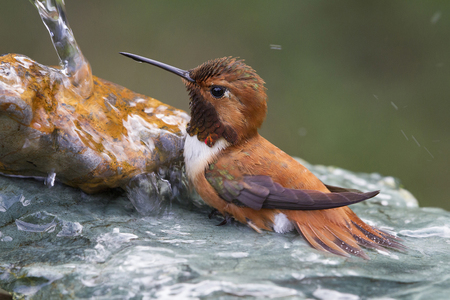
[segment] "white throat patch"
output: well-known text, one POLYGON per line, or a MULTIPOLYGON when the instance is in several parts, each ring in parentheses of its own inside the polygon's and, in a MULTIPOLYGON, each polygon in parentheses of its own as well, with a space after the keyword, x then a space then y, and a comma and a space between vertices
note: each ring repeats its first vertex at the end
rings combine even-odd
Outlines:
POLYGON ((193 136, 187 134, 184 147, 184 158, 186 170, 189 179, 192 180, 197 176, 199 172, 203 172, 208 165, 214 160, 220 151, 224 149, 230 145, 223 137, 217 140, 213 147, 208 147, 205 143, 198 140, 197 135, 193 136))

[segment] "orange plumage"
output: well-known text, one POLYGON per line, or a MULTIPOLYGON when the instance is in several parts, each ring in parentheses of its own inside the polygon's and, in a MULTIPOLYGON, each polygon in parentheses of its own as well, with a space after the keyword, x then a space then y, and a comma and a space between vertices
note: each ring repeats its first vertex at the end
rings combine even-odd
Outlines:
POLYGON ((359 247, 405 249, 394 235, 376 229, 368 225, 358 218, 354 212, 346 206, 375 196, 378 192, 365 193, 326 185, 297 161, 259 135, 257 131, 265 117, 267 108, 264 82, 253 69, 239 60, 231 58, 223 58, 209 61, 187 72, 155 61, 131 54, 122 53, 136 60, 156 65, 182 77, 190 95, 191 121, 188 126, 184 152, 187 175, 198 193, 206 203, 215 208, 228 219, 232 217, 256 230, 273 230, 277 232, 286 232, 295 229, 316 249, 344 256, 355 255, 366 259, 370 258, 359 247))

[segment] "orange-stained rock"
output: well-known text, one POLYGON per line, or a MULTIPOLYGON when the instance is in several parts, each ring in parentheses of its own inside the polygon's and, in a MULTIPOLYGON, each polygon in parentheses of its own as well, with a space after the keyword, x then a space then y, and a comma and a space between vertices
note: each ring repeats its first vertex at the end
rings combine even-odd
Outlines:
MULTIPOLYGON (((107 188, 124 187, 132 177, 140 173, 157 171, 159 167, 181 164, 182 160, 182 152, 186 127, 189 117, 186 113, 154 99, 131 91, 123 87, 96 77, 92 75, 92 88, 87 96, 79 92, 73 78, 68 77, 61 68, 55 68, 42 65, 25 56, 16 54, 0 55, 0 173, 27 176, 41 176, 45 177, 56 172, 56 178, 66 184, 80 188, 86 192, 94 192, 107 188)), ((89 65, 85 63, 85 69, 77 70, 78 74, 90 73, 89 65)))

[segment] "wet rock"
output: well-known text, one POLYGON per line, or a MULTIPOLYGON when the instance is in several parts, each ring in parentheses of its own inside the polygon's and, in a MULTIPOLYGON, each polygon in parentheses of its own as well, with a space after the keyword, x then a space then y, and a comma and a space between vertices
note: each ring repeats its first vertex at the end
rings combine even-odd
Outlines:
MULTIPOLYGON (((134 299, 149 298, 172 299, 231 299, 237 297, 248 299, 274 298, 299 299, 408 299, 437 299, 449 292, 450 275, 450 212, 435 208, 419 208, 415 199, 409 192, 403 189, 397 179, 376 174, 356 174, 336 167, 314 166, 302 162, 326 183, 365 191, 379 189, 382 193, 373 199, 352 206, 353 210, 366 222, 384 230, 397 232, 408 248, 407 252, 365 250, 372 260, 368 261, 356 257, 344 258, 320 252, 310 247, 302 237, 293 232, 286 234, 267 232, 259 234, 250 228, 234 222, 226 226, 217 227, 218 219, 208 219, 209 208, 201 205, 200 199, 188 197, 187 190, 175 197, 166 196, 163 204, 166 208, 163 213, 155 216, 143 216, 136 211, 124 192, 115 190, 95 195, 88 195, 79 190, 58 183, 51 189, 45 188, 40 181, 0 177, 2 203, 8 203, 0 213, 0 287, 17 295, 38 299, 83 298, 110 299, 134 299), (191 202, 198 204, 190 207, 185 204, 191 202), (182 198, 186 201, 180 204, 177 200, 182 198)), ((157 179, 166 172, 162 172, 157 176, 140 177, 134 188, 141 187, 141 196, 151 186, 165 186, 157 179)))
POLYGON ((0 55, 0 174, 23 177, 42 177, 51 187, 56 180, 91 193, 110 188, 125 188, 131 179, 139 174, 157 172, 159 168, 178 165, 182 160, 182 153, 187 124, 189 117, 186 113, 150 97, 136 93, 116 84, 104 80, 93 75, 89 64, 79 48, 66 18, 63 0, 33 0, 32 2, 37 8, 42 20, 49 32, 61 64, 56 67, 45 66, 25 56, 18 54, 8 54, 0 55))

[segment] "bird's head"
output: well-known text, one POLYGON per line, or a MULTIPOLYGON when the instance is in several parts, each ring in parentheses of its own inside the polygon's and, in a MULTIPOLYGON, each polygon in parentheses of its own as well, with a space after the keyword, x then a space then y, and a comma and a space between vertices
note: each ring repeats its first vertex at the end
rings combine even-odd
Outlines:
POLYGON ((243 61, 228 57, 211 60, 195 68, 186 71, 149 59, 129 53, 121 53, 138 61, 149 63, 181 76, 188 90, 190 98, 191 120, 186 131, 192 136, 197 135, 198 139, 211 147, 222 137, 232 144, 237 144, 257 134, 257 130, 262 124, 265 118, 267 109, 267 97, 263 81, 250 66, 246 65, 243 61))

